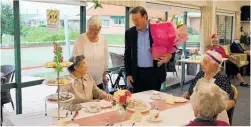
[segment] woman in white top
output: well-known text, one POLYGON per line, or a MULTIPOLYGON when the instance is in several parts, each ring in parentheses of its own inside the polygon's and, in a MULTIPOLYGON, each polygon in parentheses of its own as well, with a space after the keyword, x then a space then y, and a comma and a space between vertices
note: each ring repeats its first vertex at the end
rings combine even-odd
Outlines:
POLYGON ((84 55, 86 58, 86 63, 88 67, 88 74, 90 74, 100 89, 103 89, 103 83, 107 85, 108 81, 106 77, 106 72, 108 69, 108 49, 106 40, 104 36, 99 34, 102 26, 102 23, 99 16, 92 16, 88 21, 87 27, 88 31, 87 32, 80 35, 74 45, 73 50, 73 56, 84 55))

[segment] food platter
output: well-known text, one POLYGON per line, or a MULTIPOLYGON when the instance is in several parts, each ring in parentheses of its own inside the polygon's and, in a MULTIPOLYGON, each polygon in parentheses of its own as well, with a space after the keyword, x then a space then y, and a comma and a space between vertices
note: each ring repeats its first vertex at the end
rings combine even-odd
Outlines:
MULTIPOLYGON (((45 62, 45 67, 48 68, 55 68, 56 66, 56 62, 47 62, 46 64, 45 62)), ((61 67, 67 67, 73 64, 72 62, 65 61, 60 63, 61 67)))
MULTIPOLYGON (((74 80, 68 76, 63 76, 59 78, 59 84, 60 86, 69 84, 73 82, 74 80)), ((43 84, 45 84, 49 86, 57 86, 58 84, 58 80, 54 78, 55 79, 45 79, 43 82, 43 84)))
MULTIPOLYGON (((69 92, 59 92, 59 102, 62 103, 68 103, 72 101, 75 97, 75 95, 69 92)), ((52 94, 46 97, 45 100, 46 101, 48 102, 57 104, 58 98, 58 94, 56 93, 54 94, 52 94)))

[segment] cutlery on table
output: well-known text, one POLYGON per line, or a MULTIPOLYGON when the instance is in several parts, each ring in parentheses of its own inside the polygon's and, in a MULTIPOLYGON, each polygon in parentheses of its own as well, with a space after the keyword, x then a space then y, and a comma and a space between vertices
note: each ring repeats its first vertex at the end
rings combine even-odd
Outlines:
POLYGON ((79 112, 77 111, 76 111, 72 119, 72 121, 78 116, 79 112))

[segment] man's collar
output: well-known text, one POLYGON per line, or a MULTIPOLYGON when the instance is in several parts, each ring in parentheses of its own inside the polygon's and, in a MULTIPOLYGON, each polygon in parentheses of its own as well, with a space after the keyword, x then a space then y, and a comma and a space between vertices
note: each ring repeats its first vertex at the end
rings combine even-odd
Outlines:
MULTIPOLYGON (((146 28, 144 32, 148 30, 149 30, 149 25, 148 22, 146 28)), ((136 30, 139 32, 141 32, 139 29, 138 30, 136 26, 136 30)))

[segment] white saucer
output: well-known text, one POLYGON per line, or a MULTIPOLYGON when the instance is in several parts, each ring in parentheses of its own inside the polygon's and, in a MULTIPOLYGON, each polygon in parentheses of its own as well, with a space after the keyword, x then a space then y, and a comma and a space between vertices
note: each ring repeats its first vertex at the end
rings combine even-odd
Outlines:
POLYGON ((148 116, 147 119, 148 121, 153 122, 157 122, 161 121, 161 118, 159 116, 158 119, 150 119, 150 116, 148 116))

